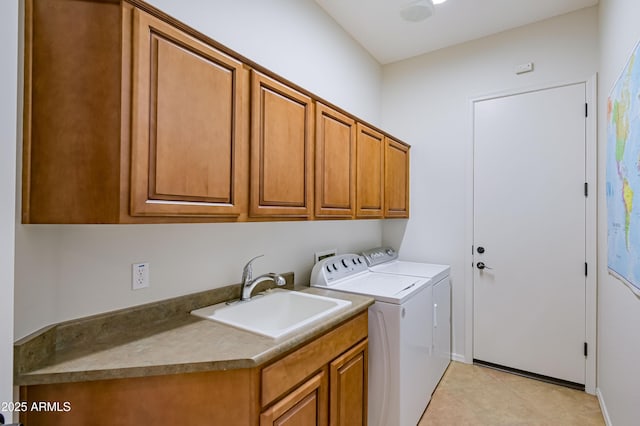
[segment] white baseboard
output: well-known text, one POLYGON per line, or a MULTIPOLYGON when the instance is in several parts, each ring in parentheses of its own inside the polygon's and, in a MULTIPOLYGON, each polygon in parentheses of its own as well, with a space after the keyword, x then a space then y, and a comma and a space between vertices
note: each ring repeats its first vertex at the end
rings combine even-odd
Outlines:
POLYGON ((596 395, 598 399, 604 419, 606 425, 608 426, 612 426, 612 423, 609 416, 604 399, 604 398, 599 388, 596 388, 596 395))
POLYGON ((452 353, 451 358, 454 361, 460 362, 462 363, 466 363, 466 358, 465 356, 460 354, 452 353))

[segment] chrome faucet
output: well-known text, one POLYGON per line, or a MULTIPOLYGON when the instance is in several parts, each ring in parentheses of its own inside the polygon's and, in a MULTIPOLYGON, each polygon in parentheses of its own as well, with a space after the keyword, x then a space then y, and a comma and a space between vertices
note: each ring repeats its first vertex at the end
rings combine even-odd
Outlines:
POLYGON ((250 300, 252 291, 258 283, 268 280, 273 280, 276 285, 281 286, 286 285, 286 280, 280 274, 270 273, 264 274, 259 276, 254 279, 252 277, 252 262, 258 258, 262 257, 265 255, 260 255, 249 260, 243 269, 241 289, 241 301, 246 301, 250 300))

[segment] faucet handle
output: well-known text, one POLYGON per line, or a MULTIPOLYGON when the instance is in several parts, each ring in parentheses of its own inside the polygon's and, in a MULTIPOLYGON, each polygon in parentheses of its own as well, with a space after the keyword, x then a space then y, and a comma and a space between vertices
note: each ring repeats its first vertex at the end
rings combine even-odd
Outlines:
POLYGON ((262 254, 254 257, 247 262, 243 268, 242 282, 245 283, 253 278, 252 277, 252 262, 259 258, 264 256, 264 254, 262 254))

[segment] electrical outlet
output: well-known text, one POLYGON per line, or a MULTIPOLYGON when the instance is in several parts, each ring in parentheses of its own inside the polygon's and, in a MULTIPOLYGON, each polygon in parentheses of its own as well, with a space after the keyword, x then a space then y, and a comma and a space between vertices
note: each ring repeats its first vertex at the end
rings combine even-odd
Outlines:
POLYGON ((337 252, 338 251, 334 248, 335 249, 331 249, 314 253, 314 264, 328 257, 336 256, 337 252))
POLYGON ((132 290, 135 290, 149 287, 150 284, 149 275, 150 264, 147 262, 143 263, 136 263, 132 265, 132 290))

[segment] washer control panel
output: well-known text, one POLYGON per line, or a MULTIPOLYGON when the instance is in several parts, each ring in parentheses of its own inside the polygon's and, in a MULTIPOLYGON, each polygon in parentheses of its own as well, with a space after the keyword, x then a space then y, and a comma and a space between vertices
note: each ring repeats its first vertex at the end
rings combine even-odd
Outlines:
POLYGON ((364 272, 368 271, 368 266, 365 257, 357 254, 343 254, 341 255, 333 256, 316 263, 312 271, 310 284, 313 286, 330 286, 333 282, 364 272))
POLYGON ((373 266, 394 260, 398 258, 397 251, 390 247, 379 247, 364 251, 362 254, 366 261, 368 266, 373 266))

